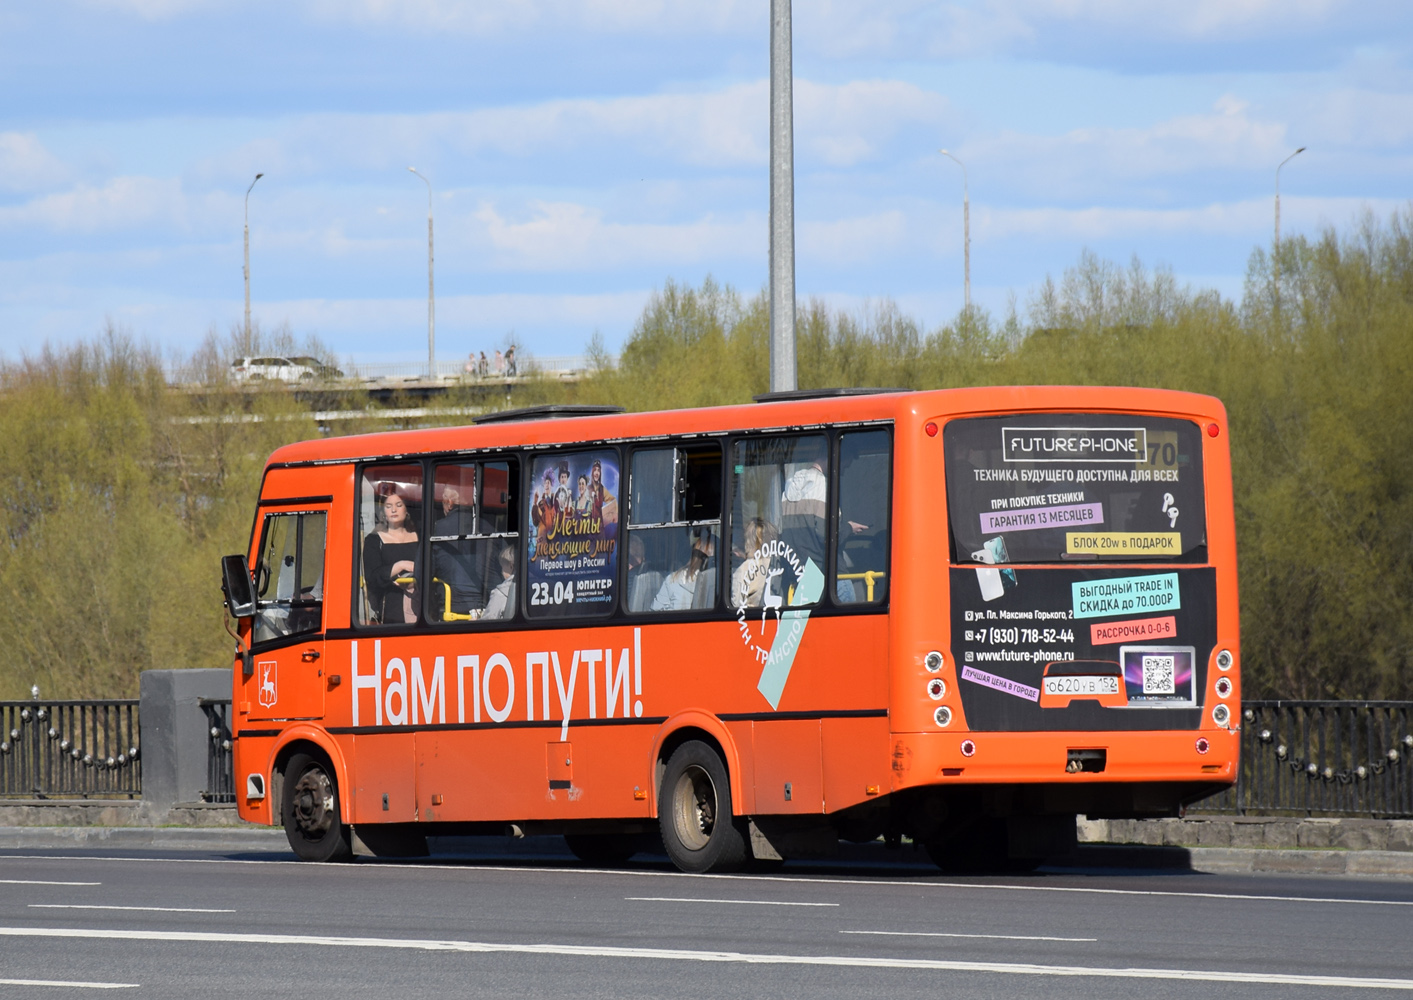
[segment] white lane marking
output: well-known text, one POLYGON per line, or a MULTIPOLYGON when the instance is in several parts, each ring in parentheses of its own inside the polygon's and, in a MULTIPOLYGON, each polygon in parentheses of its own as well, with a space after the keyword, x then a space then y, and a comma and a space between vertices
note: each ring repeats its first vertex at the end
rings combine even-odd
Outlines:
POLYGON ((1194 981, 1406 990, 1413 991, 1413 979, 1405 979, 1156 968, 1116 968, 1012 963, 817 955, 800 955, 551 944, 515 944, 454 940, 375 938, 363 937, 111 929, 0 927, 0 936, 84 939, 114 939, 138 941, 349 947, 492 954, 499 953, 767 965, 788 965, 974 972, 1042 976, 1194 981))
POLYGON ((631 897, 623 897, 627 901, 639 901, 724 904, 814 907, 839 907, 840 903, 828 902, 809 902, 777 901, 712 898, 649 897, 631 897))
POLYGON ((72 988, 105 989, 136 988, 141 984, 76 981, 58 981, 27 979, 0 979, 0 985, 72 988))
MULTIPOLYGON (((1043 892, 1148 897, 1164 897, 1295 903, 1336 904, 1413 907, 1413 900, 1395 900, 1291 896, 1193 891, 1119 889, 1111 888, 1009 884, 959 883, 940 881, 807 877, 732 874, 728 875, 695 874, 681 872, 563 867, 468 864, 463 866, 391 864, 365 862, 323 862, 316 867, 320 870, 342 867, 355 868, 365 872, 406 873, 427 873, 441 878, 449 871, 479 872, 536 873, 562 875, 608 875, 641 878, 709 879, 742 882, 758 881, 790 884, 863 885, 875 888, 903 887, 942 888, 987 891, 1043 892)), ((143 858, 0 855, 0 860, 32 860, 102 862, 282 866, 310 867, 310 863, 301 861, 215 858, 143 858)))
POLYGON ((63 904, 27 904, 31 908, 98 910, 189 913, 236 913, 236 909, 179 908, 175 907, 100 905, 63 904))
POLYGON ((840 930, 840 934, 860 935, 923 937, 952 938, 996 940, 1037 941, 1097 943, 1098 938, 1040 936, 930 932, 885 931, 875 930, 840 930))
POLYGON ((66 881, 33 880, 11 879, 0 879, 0 884, 37 885, 70 886, 97 886, 103 884, 100 882, 66 881))

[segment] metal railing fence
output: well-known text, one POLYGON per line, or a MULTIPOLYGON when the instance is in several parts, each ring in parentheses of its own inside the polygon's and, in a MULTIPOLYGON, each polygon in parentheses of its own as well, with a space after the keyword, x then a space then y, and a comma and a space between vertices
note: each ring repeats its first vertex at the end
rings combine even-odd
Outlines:
POLYGON ((233 757, 229 718, 232 703, 230 699, 210 699, 202 698, 197 701, 207 717, 209 744, 208 748, 206 789, 202 793, 202 800, 211 803, 236 803, 233 767, 233 757))
MULTIPOLYGON (((1236 786, 1194 805, 1193 811, 1244 814, 1413 818, 1413 702, 1291 701, 1250 701, 1242 708, 1241 761, 1236 786)), ((138 699, 102 700, 39 700, 0 702, 0 798, 134 798, 142 795, 138 699)), ((208 745, 205 802, 230 803, 236 801, 228 699, 199 699, 207 721, 208 745)))
POLYGON ((1413 819, 1413 702, 1289 701, 1252 701, 1242 704, 1241 763, 1235 787, 1192 806, 1194 811, 1246 814, 1365 817, 1413 819))
POLYGON ((135 798, 141 794, 141 772, 137 699, 84 700, 33 700, 0 703, 0 797, 48 798, 55 797, 135 798))

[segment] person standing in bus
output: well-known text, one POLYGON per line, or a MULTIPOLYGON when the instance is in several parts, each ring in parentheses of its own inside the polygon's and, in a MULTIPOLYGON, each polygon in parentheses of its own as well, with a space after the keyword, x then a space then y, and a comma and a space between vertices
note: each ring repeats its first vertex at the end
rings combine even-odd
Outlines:
POLYGON ((366 536, 363 547, 364 580, 370 609, 376 621, 385 624, 415 623, 418 619, 416 600, 417 582, 418 536, 405 499, 395 490, 387 494, 379 511, 382 527, 366 536))

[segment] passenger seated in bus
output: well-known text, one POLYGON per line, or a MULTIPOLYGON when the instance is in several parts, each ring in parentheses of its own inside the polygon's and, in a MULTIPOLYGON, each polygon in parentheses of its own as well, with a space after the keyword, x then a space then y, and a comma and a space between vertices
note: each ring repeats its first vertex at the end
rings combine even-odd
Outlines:
POLYGON ((627 607, 630 612, 643 612, 649 610, 652 601, 663 583, 664 574, 645 566, 645 545, 638 533, 632 531, 628 537, 627 607))
POLYGON ((711 562, 715 552, 715 543, 709 529, 697 529, 692 542, 692 553, 686 565, 668 575, 651 604, 650 611, 686 610, 696 607, 710 607, 714 600, 714 575, 703 571, 711 562), (698 603, 698 590, 704 603, 698 603))
MULTIPOLYGON (((451 611, 464 614, 485 604, 489 570, 489 553, 487 546, 465 539, 455 542, 433 542, 434 576, 451 590, 451 611)), ((442 516, 436 521, 433 535, 442 537, 472 535, 493 530, 483 517, 478 533, 471 506, 462 504, 461 492, 448 485, 441 495, 442 516)), ((436 607, 444 607, 444 594, 438 591, 432 595, 436 607)))
POLYGON ((515 600, 515 546, 511 544, 504 547, 500 554, 499 561, 504 580, 493 589, 481 617, 483 619, 502 619, 509 618, 514 614, 515 600))
POLYGON ((779 533, 773 524, 761 517, 755 517, 747 521, 744 530, 743 560, 732 573, 731 594, 731 604, 733 608, 761 606, 769 571, 773 563, 773 558, 763 551, 769 543, 779 538, 779 533))
POLYGON ((417 604, 417 575, 418 537, 405 500, 395 489, 386 495, 375 515, 379 527, 365 538, 363 549, 363 574, 372 620, 385 624, 415 623, 418 619, 417 604))

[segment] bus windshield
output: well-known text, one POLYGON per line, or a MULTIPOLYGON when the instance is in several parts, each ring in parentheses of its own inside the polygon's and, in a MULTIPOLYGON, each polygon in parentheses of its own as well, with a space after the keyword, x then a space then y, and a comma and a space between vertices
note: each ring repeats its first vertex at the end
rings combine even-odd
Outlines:
POLYGON ((1047 414, 958 419, 947 424, 944 433, 947 493, 953 563, 1000 564, 1111 560, 1134 561, 1167 560, 1203 562, 1207 559, 1201 429, 1188 420, 1119 414, 1047 414))

